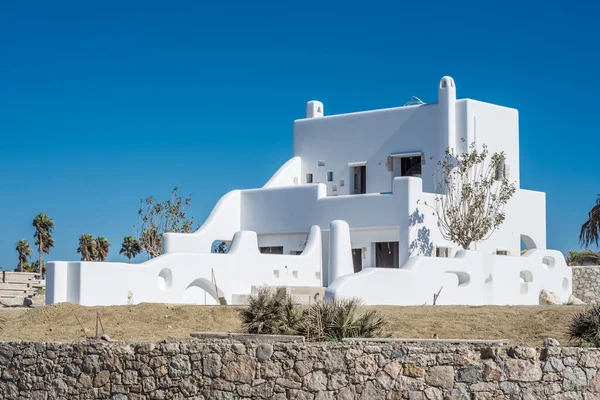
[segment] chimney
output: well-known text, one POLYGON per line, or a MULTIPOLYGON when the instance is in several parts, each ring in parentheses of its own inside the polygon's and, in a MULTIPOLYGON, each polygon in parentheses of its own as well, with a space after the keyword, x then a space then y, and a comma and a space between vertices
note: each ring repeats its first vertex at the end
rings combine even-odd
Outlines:
POLYGON ((314 100, 308 102, 306 108, 306 118, 312 118, 323 117, 324 115, 324 111, 323 104, 318 101, 314 100))

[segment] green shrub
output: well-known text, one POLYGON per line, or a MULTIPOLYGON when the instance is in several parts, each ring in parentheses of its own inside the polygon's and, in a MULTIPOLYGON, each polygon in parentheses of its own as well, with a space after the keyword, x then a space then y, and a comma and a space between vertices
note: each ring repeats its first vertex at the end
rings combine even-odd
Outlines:
POLYGON ((600 347, 600 305, 594 305, 594 306, 582 312, 575 315, 572 319, 568 329, 568 334, 571 341, 577 342, 581 345, 592 345, 596 347, 600 347))
POLYGON ((349 300, 337 300, 329 302, 317 302, 310 306, 305 312, 305 317, 301 326, 298 330, 304 335, 311 340, 318 341, 340 341, 344 338, 364 338, 383 337, 387 336, 384 330, 385 323, 382 317, 378 314, 376 310, 369 310, 365 309, 361 300, 357 299, 349 300))
POLYGON ((596 265, 600 265, 600 253, 595 252, 588 249, 585 249, 579 252, 574 250, 568 251, 567 262, 568 266, 579 266, 596 265))
POLYGON ((250 296, 248 306, 239 312, 245 332, 257 334, 301 334, 314 341, 338 341, 344 338, 358 338, 385 337, 385 322, 376 310, 366 310, 359 299, 332 301, 334 302, 317 302, 308 307, 304 308, 295 302, 286 292, 285 288, 272 288, 264 287, 259 289, 258 294, 250 296))
POLYGON ((292 298, 286 294, 286 289, 282 287, 274 288, 263 287, 259 289, 257 294, 250 296, 248 307, 241 310, 240 315, 244 329, 247 333, 262 334, 291 334, 295 333, 295 329, 302 317, 302 311, 292 298))

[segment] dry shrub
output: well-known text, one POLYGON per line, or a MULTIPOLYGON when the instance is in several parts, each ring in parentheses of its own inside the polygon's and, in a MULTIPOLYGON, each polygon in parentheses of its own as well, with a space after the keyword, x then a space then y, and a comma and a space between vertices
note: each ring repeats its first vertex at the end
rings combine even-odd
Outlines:
POLYGON ((568 334, 571 341, 577 342, 580 344, 591 345, 595 347, 600 347, 600 306, 594 304, 594 306, 574 316, 568 328, 568 334))

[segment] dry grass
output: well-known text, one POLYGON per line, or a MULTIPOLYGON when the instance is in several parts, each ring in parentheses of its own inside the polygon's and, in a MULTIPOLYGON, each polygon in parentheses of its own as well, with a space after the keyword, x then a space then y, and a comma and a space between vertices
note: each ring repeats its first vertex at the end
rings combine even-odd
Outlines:
MULTIPOLYGON (((84 339, 84 335, 76 317, 80 320, 88 336, 94 336, 96 312, 100 315, 106 333, 113 339, 126 340, 161 340, 167 338, 189 338, 189 334, 194 331, 240 332, 239 307, 147 304, 133 306, 87 307, 64 303, 29 310, 15 309, 10 310, 0 309, 0 320, 4 320, 0 335, 0 340, 36 340, 63 341, 84 339)), ((564 344, 568 342, 566 330, 571 317, 583 308, 575 306, 528 306, 510 307, 422 306, 413 307, 379 306, 379 310, 388 324, 388 328, 393 337, 412 338, 431 338, 436 334, 441 338, 494 339, 508 339, 512 342, 540 345, 545 337, 554 337, 564 344)))

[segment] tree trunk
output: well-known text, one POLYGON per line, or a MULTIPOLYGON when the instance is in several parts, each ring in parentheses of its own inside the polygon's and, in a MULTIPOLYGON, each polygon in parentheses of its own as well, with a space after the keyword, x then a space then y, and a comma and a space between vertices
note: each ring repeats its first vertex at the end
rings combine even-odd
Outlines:
POLYGON ((22 261, 20 258, 19 263, 19 272, 23 272, 22 267, 22 261))
POLYGON ((39 243, 39 272, 40 276, 41 276, 43 268, 43 240, 40 234, 39 243))

